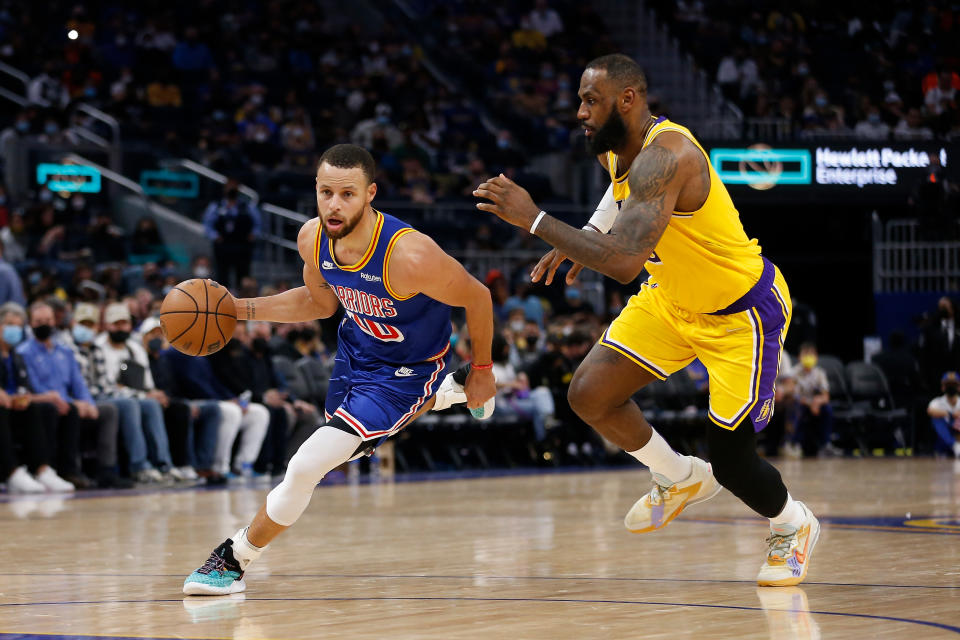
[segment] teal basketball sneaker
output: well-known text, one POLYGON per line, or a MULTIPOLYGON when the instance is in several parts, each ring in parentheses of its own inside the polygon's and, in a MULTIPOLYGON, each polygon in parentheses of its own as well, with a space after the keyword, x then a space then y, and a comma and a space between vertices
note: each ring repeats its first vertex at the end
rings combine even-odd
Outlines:
POLYGON ((186 578, 183 587, 183 593, 187 595, 224 595, 242 592, 247 588, 243 578, 243 572, 235 558, 232 549, 233 543, 232 539, 228 539, 213 551, 205 563, 186 578))

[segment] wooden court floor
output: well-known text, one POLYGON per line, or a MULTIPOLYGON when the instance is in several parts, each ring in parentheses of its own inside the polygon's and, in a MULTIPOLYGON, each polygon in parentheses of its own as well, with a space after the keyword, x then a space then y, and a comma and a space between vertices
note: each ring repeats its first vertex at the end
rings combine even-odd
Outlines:
POLYGON ((691 509, 661 532, 632 535, 621 526, 624 513, 648 485, 648 473, 641 469, 319 487, 303 519, 275 542, 248 574, 248 592, 225 598, 182 597, 182 579, 203 561, 212 548, 249 519, 264 498, 267 487, 208 490, 194 489, 67 499, 5 499, 0 508, 0 637, 90 636, 208 638, 512 638, 731 638, 814 639, 948 638, 960 635, 960 466, 949 460, 837 459, 778 463, 792 492, 820 516, 824 528, 805 584, 798 588, 758 589, 754 581, 763 553, 767 525, 727 493, 691 509))

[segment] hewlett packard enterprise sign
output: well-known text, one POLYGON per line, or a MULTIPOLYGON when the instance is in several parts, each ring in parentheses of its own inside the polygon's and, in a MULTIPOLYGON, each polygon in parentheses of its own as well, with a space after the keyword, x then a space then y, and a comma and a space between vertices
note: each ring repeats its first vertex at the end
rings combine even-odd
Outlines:
POLYGON ((947 167, 947 152, 944 147, 935 151, 919 150, 912 147, 904 150, 893 149, 889 147, 859 148, 855 147, 842 149, 827 147, 816 147, 815 152, 815 165, 814 178, 817 184, 828 185, 854 185, 861 188, 868 185, 896 185, 904 174, 903 169, 927 169, 934 162, 943 167, 947 167))
POLYGON ((776 200, 776 196, 805 199, 827 196, 843 200, 854 199, 867 203, 904 200, 921 180, 941 179, 944 174, 954 173, 950 162, 953 146, 921 143, 891 145, 854 145, 850 144, 796 145, 786 148, 758 144, 745 148, 715 147, 710 150, 710 159, 721 180, 742 197, 759 191, 768 192, 763 199, 776 200))

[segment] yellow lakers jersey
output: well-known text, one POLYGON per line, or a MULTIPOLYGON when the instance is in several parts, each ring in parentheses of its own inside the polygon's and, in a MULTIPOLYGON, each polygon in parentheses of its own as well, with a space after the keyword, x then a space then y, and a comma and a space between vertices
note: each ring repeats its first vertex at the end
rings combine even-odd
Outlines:
MULTIPOLYGON (((763 267, 760 247, 757 240, 748 238, 730 196, 710 162, 709 157, 687 128, 659 117, 647 134, 643 145, 645 149, 661 132, 670 131, 680 133, 696 145, 704 155, 710 174, 710 189, 703 206, 694 212, 674 211, 670 221, 645 267, 650 274, 649 283, 657 286, 678 306, 691 312, 708 313, 725 308, 747 293, 760 277, 763 267)), ((615 199, 619 207, 629 195, 628 170, 618 176, 617 155, 608 151, 607 162, 615 199)))

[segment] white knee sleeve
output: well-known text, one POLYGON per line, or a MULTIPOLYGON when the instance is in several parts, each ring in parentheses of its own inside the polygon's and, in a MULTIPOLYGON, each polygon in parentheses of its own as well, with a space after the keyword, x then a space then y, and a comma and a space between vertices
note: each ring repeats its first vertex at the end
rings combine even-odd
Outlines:
POLYGON ((290 526, 298 519, 307 506, 317 483, 330 471, 349 459, 360 444, 361 440, 357 435, 347 433, 333 427, 324 426, 319 429, 304 442, 290 461, 283 481, 268 494, 266 502, 266 513, 271 520, 282 526, 290 526))

